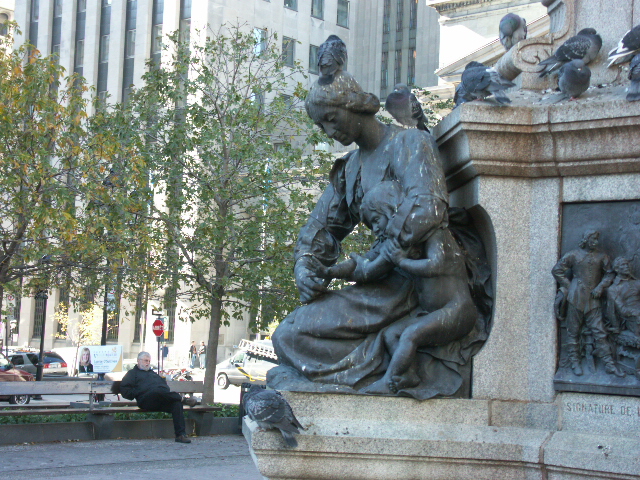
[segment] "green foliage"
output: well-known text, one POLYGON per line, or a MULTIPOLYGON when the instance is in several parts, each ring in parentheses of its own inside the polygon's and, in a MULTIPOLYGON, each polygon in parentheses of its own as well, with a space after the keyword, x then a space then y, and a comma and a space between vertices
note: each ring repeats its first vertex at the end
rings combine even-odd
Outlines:
POLYGON ((0 153, 0 208, 3 214, 0 233, 3 256, 0 262, 0 298, 4 289, 18 295, 31 295, 38 290, 61 287, 74 292, 73 298, 85 299, 88 292, 96 293, 105 283, 105 278, 127 277, 126 272, 137 271, 147 264, 140 257, 141 246, 149 245, 138 223, 133 220, 146 201, 131 193, 146 186, 146 170, 141 156, 136 156, 120 139, 122 127, 105 130, 105 125, 116 124, 109 113, 99 111, 94 115, 88 116, 88 88, 83 79, 75 75, 65 76, 65 69, 59 65, 57 56, 44 56, 32 46, 24 45, 14 50, 10 48, 12 37, 0 37, 0 153), (120 179, 106 182, 111 170, 124 173, 120 179), (19 280, 24 279, 25 290, 21 291, 19 280))
POLYGON ((290 271, 296 234, 307 217, 320 176, 329 168, 325 152, 314 152, 313 145, 323 141, 300 105, 306 93, 301 84, 305 74, 299 66, 291 68, 283 65, 278 43, 271 37, 258 42, 245 25, 226 25, 202 44, 181 45, 175 34, 165 46, 172 55, 166 66, 151 68, 144 78, 145 85, 132 95, 122 112, 139 135, 140 153, 148 164, 155 193, 164 202, 151 205, 154 241, 159 244, 164 242, 164 251, 157 254, 166 286, 179 279, 182 292, 197 305, 187 315, 193 318, 208 316, 215 323, 243 317, 248 309, 254 313, 256 329, 284 316, 297 304, 297 294, 290 271))
POLYGON ((418 100, 419 100, 428 119, 427 125, 431 128, 438 124, 442 118, 448 114, 453 109, 455 105, 452 99, 441 100, 441 99, 433 94, 428 90, 418 87, 414 87, 412 91, 418 100))
MULTIPOLYGON (((62 414, 60 415, 37 415, 15 416, 4 416, 0 417, 0 424, 18 424, 51 423, 82 422, 86 421, 86 414, 62 414)), ((115 420, 141 420, 164 419, 172 419, 171 414, 162 412, 149 412, 135 413, 117 413, 113 416, 115 420)), ((221 410, 212 412, 215 417, 239 417, 239 405, 215 403, 214 406, 221 407, 221 410)))

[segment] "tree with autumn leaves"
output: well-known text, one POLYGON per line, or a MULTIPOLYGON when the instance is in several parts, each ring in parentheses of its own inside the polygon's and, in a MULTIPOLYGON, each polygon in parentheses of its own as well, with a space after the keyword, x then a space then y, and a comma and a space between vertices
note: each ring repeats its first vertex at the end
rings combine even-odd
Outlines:
POLYGON ((256 34, 242 25, 224 25, 219 32, 208 32, 201 43, 181 45, 176 35, 166 44, 167 59, 162 66, 153 66, 144 77, 144 85, 132 94, 125 109, 138 136, 139 150, 150 170, 150 185, 157 200, 150 206, 149 217, 156 245, 164 245, 162 255, 156 257, 162 266, 166 288, 173 288, 193 305, 190 316, 209 319, 208 350, 203 401, 212 403, 219 329, 222 324, 250 313, 253 328, 258 330, 282 318, 298 304, 292 272, 293 249, 298 231, 305 221, 330 162, 327 154, 313 147, 324 140, 308 118, 301 103, 306 93, 302 86, 305 76, 300 65, 286 66, 277 37, 256 34))
POLYGON ((143 244, 140 226, 132 221, 145 199, 131 196, 131 191, 145 187, 146 177, 142 159, 122 150, 117 131, 103 129, 106 123, 111 123, 113 113, 99 110, 92 116, 88 115, 87 87, 83 78, 67 74, 54 55, 44 56, 32 46, 23 45, 11 50, 12 32, 0 39, 0 202, 0 303, 6 291, 27 296, 56 287, 75 291, 75 298, 88 299, 86 293, 118 272, 139 271, 133 246, 143 244), (128 163, 127 176, 117 188, 111 188, 105 181, 111 171, 123 162, 128 163))

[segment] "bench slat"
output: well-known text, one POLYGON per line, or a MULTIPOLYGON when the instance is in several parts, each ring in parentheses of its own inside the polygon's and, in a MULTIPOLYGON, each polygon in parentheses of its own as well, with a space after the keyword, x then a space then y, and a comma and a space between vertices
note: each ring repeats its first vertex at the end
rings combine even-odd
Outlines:
MULTIPOLYGON (((17 416, 40 415, 44 415, 48 416, 52 415, 71 414, 96 414, 100 415, 105 414, 111 415, 117 413, 146 413, 149 411, 140 409, 134 406, 112 407, 80 408, 73 408, 68 406, 64 408, 38 409, 8 410, 0 410, 0 416, 17 416)), ((192 407, 185 406, 185 412, 189 411, 198 412, 207 412, 220 411, 222 407, 214 406, 208 406, 199 405, 192 407)))
MULTIPOLYGON (((113 383, 112 381, 42 381, 38 382, 0 382, 0 395, 60 395, 89 394, 93 393, 98 394, 110 394, 113 383)), ((168 384, 171 390, 180 393, 204 393, 204 386, 202 381, 169 381, 168 384)))

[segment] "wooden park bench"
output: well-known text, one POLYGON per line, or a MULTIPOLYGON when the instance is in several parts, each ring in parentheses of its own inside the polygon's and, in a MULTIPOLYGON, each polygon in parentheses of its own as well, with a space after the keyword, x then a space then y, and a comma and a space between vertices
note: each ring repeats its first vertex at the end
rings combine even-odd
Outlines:
MULTIPOLYGON (((135 402, 95 402, 95 395, 112 394, 113 381, 78 380, 74 381, 7 382, 0 382, 0 395, 88 395, 88 402, 73 402, 39 406, 33 405, 12 405, 5 409, 0 409, 0 417, 9 416, 79 414, 87 414, 87 420, 93 424, 96 432, 96 439, 110 438, 112 428, 116 413, 146 413, 147 411, 137 407, 135 402)), ((186 417, 195 420, 195 434, 200 435, 210 434, 212 421, 212 412, 222 410, 215 406, 196 405, 192 407, 184 406, 186 417)), ((203 393, 204 389, 203 381, 168 381, 171 391, 183 394, 203 393)))

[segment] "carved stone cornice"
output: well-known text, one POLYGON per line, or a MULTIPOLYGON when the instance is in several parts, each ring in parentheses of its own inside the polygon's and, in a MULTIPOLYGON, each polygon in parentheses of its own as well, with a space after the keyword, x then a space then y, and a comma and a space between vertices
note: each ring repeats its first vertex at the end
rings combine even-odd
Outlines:
POLYGON ((623 86, 606 93, 594 93, 589 102, 579 101, 553 105, 541 105, 538 98, 528 101, 516 100, 512 106, 501 107, 485 102, 470 102, 456 109, 434 128, 433 133, 439 145, 449 188, 453 190, 479 175, 523 177, 557 177, 640 172, 640 103, 625 102, 623 86), (607 100, 597 101, 597 95, 607 95, 607 100))
POLYGON ((555 48, 575 33, 575 15, 574 11, 575 1, 553 0, 541 3, 548 7, 548 14, 551 19, 550 30, 547 35, 525 39, 517 44, 498 61, 495 68, 506 78, 512 80, 522 73, 522 84, 521 88, 542 90, 550 87, 553 82, 551 79, 539 79, 538 74, 538 63, 552 55, 555 48))
MULTIPOLYGON (((431 7, 437 10, 440 15, 449 16, 459 10, 465 10, 471 7, 484 4, 495 4, 497 5, 505 3, 513 3, 513 0, 434 0, 430 1, 427 1, 427 6, 431 7)), ((522 0, 521 3, 526 4, 531 2, 527 0, 522 0)))

